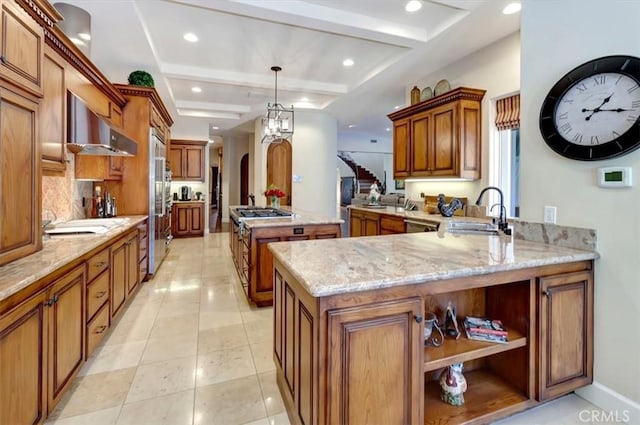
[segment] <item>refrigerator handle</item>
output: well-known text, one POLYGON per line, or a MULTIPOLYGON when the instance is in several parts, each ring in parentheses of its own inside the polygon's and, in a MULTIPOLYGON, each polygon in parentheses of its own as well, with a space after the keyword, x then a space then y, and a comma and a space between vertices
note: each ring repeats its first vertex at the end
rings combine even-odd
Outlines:
MULTIPOLYGON (((160 170, 156 169, 156 176, 158 173, 161 178, 161 189, 160 193, 161 203, 161 213, 157 215, 162 218, 167 214, 166 205, 165 199, 164 199, 167 182, 166 179, 166 174, 165 170, 166 164, 166 159, 161 157, 162 158, 158 158, 159 163, 160 167, 159 166, 160 170)), ((155 195, 158 196, 158 194, 155 195)))

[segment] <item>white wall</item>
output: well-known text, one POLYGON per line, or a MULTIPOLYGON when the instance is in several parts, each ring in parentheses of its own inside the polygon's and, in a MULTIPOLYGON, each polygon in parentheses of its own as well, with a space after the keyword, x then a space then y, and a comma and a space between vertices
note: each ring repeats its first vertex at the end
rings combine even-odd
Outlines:
MULTIPOLYGON (((388 132, 388 137, 382 138, 364 133, 349 130, 347 131, 340 132, 338 136, 338 150, 349 151, 380 152, 392 152, 393 148, 392 143, 392 132, 388 132), (371 139, 377 140, 377 143, 371 143, 371 139)), ((392 123, 388 118, 384 117, 387 122, 390 129, 392 128, 392 123)))
POLYGON ((640 56, 640 37, 637 29, 640 16, 640 2, 620 0, 586 0, 538 1, 528 0, 523 5, 521 35, 522 47, 521 114, 521 216, 527 220, 542 221, 544 205, 557 206, 558 224, 597 229, 600 258, 595 265, 595 379, 597 384, 580 393, 605 409, 613 409, 607 401, 635 402, 633 417, 628 423, 640 423, 640 326, 640 219, 638 213, 640 209, 640 150, 617 159, 592 162, 573 161, 555 154, 543 141, 538 125, 538 116, 542 102, 549 90, 565 73, 584 62, 603 56, 618 54, 640 56), (632 166, 635 176, 634 187, 625 189, 603 189, 595 185, 595 168, 612 165, 632 166))
MULTIPOLYGON (((240 162, 244 154, 249 153, 249 136, 245 137, 231 138, 225 138, 223 144, 222 189, 222 204, 221 208, 222 214, 222 222, 229 222, 229 205, 240 205, 240 162)), ((249 179, 251 180, 252 169, 249 169, 249 179)), ((260 198, 256 195, 256 202, 260 198)))
MULTIPOLYGON (((514 33, 427 76, 415 83, 421 89, 427 86, 434 87, 436 83, 442 79, 447 79, 453 88, 462 86, 487 90, 482 103, 482 158, 481 179, 474 182, 406 182, 406 194, 409 199, 418 199, 421 191, 428 195, 436 195, 441 192, 449 196, 466 197, 474 201, 482 188, 488 185, 488 168, 489 148, 493 128, 490 124, 495 118, 495 113, 492 109, 492 100, 518 91, 520 86, 520 38, 519 33, 514 33)), ((407 104, 410 104, 410 91, 414 84, 409 84, 406 88, 407 104)))
MULTIPOLYGON (((336 119, 322 112, 316 111, 296 110, 294 134, 291 141, 292 149, 292 174, 301 177, 301 182, 292 182, 292 208, 321 214, 331 217, 336 216, 337 202, 337 174, 336 170, 337 150, 337 123, 336 119)), ((254 184, 257 189, 256 205, 265 205, 266 200, 262 193, 266 187, 266 153, 269 145, 261 143, 261 119, 256 119, 254 124, 255 134, 253 145, 255 154, 253 167, 254 173, 254 184)))

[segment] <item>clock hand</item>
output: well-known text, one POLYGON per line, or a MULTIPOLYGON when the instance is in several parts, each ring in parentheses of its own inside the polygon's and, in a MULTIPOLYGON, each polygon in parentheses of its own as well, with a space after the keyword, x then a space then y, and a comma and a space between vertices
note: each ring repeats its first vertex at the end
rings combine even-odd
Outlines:
POLYGON ((627 109, 621 108, 618 108, 614 109, 599 109, 599 111, 605 111, 616 112, 631 111, 635 111, 635 109, 627 109))
POLYGON ((613 93, 608 96, 609 97, 604 98, 602 102, 599 106, 594 109, 588 109, 584 108, 583 107, 582 112, 586 112, 591 111, 591 114, 584 119, 588 121, 595 113, 602 111, 600 109, 604 104, 609 102, 614 93, 613 93))

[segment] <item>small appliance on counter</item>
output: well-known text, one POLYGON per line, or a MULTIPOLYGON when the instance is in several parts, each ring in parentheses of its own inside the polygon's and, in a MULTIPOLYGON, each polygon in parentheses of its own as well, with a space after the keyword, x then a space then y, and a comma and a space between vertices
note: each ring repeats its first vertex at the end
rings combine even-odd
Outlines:
POLYGON ((192 198, 192 189, 188 186, 181 186, 181 201, 190 201, 192 198))

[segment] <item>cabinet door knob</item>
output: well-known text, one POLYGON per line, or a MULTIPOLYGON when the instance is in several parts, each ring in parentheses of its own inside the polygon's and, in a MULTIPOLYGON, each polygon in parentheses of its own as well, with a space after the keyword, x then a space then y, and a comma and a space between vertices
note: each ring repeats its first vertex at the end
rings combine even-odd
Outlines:
POLYGON ((544 290, 543 293, 546 297, 550 297, 551 295, 551 291, 547 290, 544 290))
POLYGON ((104 332, 107 328, 107 326, 103 325, 99 327, 98 327, 94 333, 96 334, 100 334, 104 332))
POLYGON ((414 320, 418 323, 422 323, 423 319, 423 316, 419 315, 414 315, 414 320))
POLYGON ((106 291, 101 291, 99 292, 95 295, 96 300, 97 299, 102 298, 106 293, 106 291))
POLYGON ((105 266, 106 264, 106 262, 102 261, 97 263, 94 266, 97 268, 101 268, 105 266))

